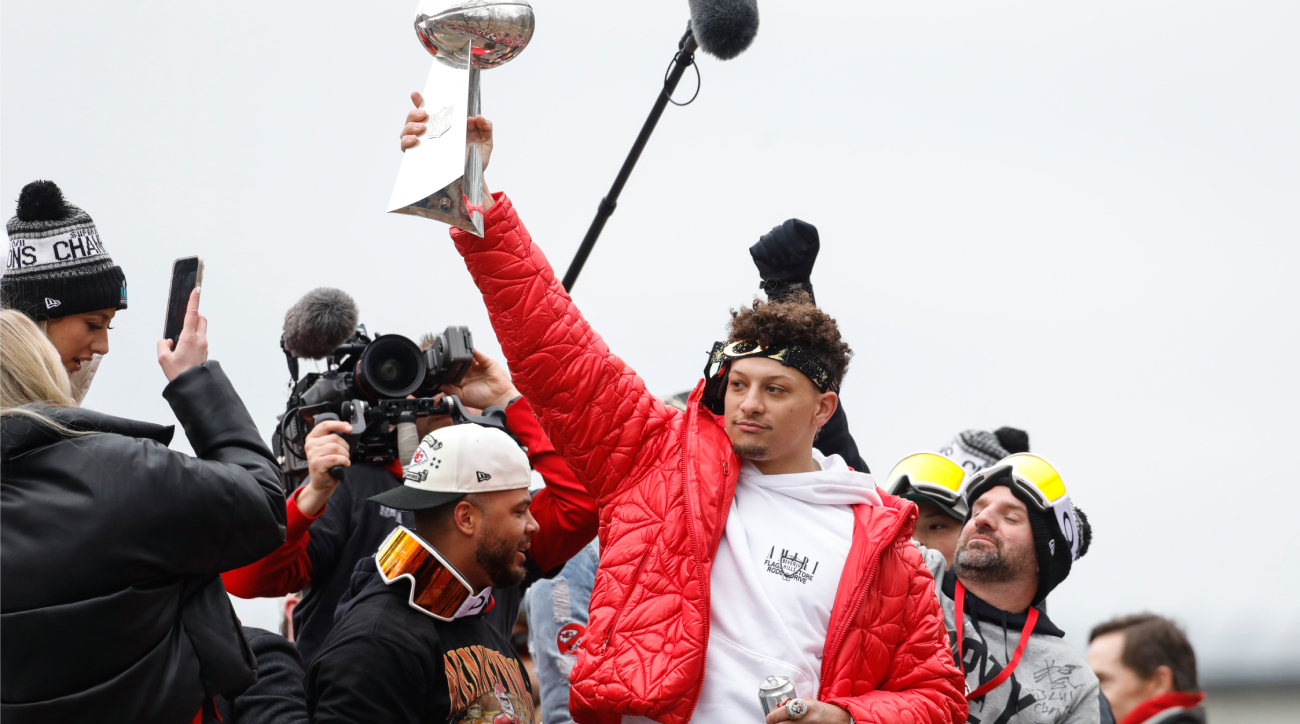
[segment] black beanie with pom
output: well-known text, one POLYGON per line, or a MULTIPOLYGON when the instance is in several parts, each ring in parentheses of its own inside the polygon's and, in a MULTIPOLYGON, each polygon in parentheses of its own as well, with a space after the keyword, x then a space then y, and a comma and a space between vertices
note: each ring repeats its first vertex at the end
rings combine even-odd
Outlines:
POLYGON ((101 242, 93 220, 84 210, 67 203, 58 185, 50 181, 35 181, 23 187, 18 202, 16 215, 6 223, 10 246, 3 275, 0 279, 0 300, 5 308, 17 309, 38 321, 98 310, 127 308, 126 281, 121 268, 116 265, 101 242))
POLYGON ((994 434, 1002 448, 1010 454, 1030 452, 1029 437, 1026 431, 1010 427, 1002 427, 995 431, 994 434))

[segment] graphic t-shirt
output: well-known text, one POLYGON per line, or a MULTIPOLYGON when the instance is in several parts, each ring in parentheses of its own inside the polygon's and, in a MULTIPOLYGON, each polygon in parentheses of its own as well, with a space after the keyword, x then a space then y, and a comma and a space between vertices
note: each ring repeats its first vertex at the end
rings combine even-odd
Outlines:
POLYGON ((512 724, 532 721, 533 712, 531 692, 522 664, 512 650, 508 654, 480 645, 471 645, 446 651, 443 656, 443 668, 447 686, 449 715, 445 721, 460 722, 464 724, 512 724))

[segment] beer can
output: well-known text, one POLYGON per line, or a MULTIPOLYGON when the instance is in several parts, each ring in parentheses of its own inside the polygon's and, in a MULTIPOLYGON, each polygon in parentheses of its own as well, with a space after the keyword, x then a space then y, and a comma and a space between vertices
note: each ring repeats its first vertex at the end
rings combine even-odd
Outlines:
POLYGON ((774 710, 784 705, 789 701, 797 697, 794 686, 788 677, 780 676, 769 676, 760 684, 759 697, 765 716, 774 710))

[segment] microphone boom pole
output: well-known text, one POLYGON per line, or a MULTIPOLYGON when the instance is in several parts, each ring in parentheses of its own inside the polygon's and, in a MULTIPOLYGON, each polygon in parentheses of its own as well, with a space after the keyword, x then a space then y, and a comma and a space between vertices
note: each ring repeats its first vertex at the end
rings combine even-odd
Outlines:
POLYGON ((614 211, 620 194, 679 82, 686 69, 694 63, 694 53, 699 46, 689 24, 688 30, 679 42, 679 50, 659 95, 633 146, 619 172, 609 192, 600 202, 597 213, 563 279, 562 283, 566 292, 571 292, 576 281, 608 219, 614 211))

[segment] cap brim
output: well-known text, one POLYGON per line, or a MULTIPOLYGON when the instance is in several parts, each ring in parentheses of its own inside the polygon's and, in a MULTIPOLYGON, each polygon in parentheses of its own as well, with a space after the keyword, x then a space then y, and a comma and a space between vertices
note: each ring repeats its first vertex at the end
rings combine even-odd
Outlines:
POLYGON ((367 499, 394 510, 410 511, 423 510, 437 507, 458 500, 466 495, 465 493, 427 491, 404 485, 396 487, 367 499))
POLYGON ((912 492, 898 496, 916 503, 930 503, 935 505, 941 509, 947 515, 959 521, 964 520, 965 516, 959 513, 951 506, 945 503, 925 495, 918 493, 912 492))

